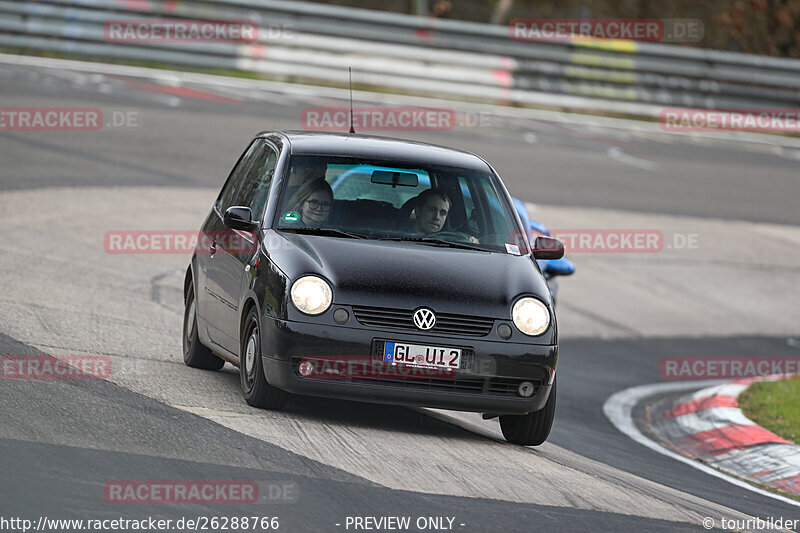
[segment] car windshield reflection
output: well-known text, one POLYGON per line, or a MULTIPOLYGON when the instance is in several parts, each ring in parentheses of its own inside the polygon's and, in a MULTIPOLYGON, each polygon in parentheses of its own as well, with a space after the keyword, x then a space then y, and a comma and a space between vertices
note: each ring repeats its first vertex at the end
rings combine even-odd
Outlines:
POLYGON ((274 226, 281 230, 335 237, 415 242, 424 245, 523 254, 528 251, 524 233, 519 227, 512 207, 499 191, 491 174, 475 170, 440 166, 417 166, 395 161, 371 161, 325 156, 295 156, 290 160, 288 173, 280 198, 274 226))

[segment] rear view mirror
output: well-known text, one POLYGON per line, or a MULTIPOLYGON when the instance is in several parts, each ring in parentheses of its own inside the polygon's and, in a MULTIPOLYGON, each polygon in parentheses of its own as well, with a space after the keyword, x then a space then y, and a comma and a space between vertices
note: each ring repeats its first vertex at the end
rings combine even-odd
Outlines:
POLYGON ((561 259, 564 255, 564 247, 562 242, 555 238, 544 236, 537 236, 533 244, 532 254, 535 259, 561 259))
POLYGON ((250 208, 242 206, 232 206, 227 209, 224 215, 223 222, 225 226, 234 229, 248 231, 256 231, 258 228, 258 222, 253 222, 250 208))
POLYGON ((378 170, 374 170, 371 176, 371 182, 379 184, 392 185, 393 189, 398 186, 417 187, 419 182, 417 174, 412 173, 378 170))

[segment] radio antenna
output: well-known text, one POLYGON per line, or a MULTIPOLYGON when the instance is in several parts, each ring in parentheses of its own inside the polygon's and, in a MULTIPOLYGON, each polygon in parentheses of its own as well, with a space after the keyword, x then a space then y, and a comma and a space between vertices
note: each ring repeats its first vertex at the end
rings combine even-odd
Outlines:
POLYGON ((355 134, 354 123, 353 109, 352 94, 352 72, 351 67, 348 67, 349 74, 350 90, 350 125, 349 134, 355 134))

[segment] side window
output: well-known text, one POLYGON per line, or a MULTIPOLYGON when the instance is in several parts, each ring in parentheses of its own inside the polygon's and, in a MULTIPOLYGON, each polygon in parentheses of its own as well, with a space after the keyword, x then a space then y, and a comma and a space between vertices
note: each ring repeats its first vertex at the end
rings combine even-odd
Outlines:
POLYGON ((503 242, 512 244, 516 244, 522 249, 527 249, 525 234, 514 228, 513 220, 514 220, 513 214, 508 207, 504 207, 499 198, 497 190, 489 179, 481 179, 480 184, 484 195, 489 204, 488 217, 491 221, 492 229, 498 240, 498 245, 503 242))
POLYGON ((252 214, 253 220, 260 220, 263 214, 277 164, 278 155, 267 143, 261 142, 251 165, 235 195, 234 205, 241 205, 250 207, 252 214))
POLYGON ((246 171, 248 170, 257 151, 260 141, 256 140, 250 146, 240 159, 230 174, 218 198, 218 205, 220 213, 224 214, 227 209, 234 204, 232 202, 234 194, 246 171))

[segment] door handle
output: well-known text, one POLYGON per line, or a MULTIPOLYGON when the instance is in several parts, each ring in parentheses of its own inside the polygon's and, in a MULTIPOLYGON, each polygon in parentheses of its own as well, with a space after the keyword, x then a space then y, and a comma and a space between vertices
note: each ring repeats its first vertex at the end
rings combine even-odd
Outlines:
POLYGON ((210 254, 213 255, 216 253, 216 239, 214 239, 211 244, 209 248, 210 254))

